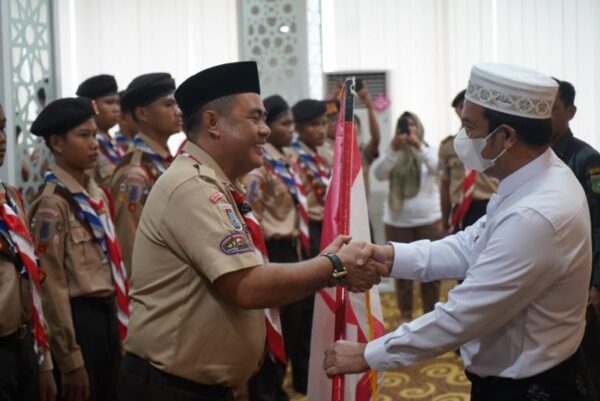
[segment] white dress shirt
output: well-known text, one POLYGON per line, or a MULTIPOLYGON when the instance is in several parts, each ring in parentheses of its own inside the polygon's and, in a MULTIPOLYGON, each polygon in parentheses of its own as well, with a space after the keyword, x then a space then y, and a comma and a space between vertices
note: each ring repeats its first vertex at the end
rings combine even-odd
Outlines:
MULTIPOLYGON (((421 178, 419 191, 415 197, 405 199, 402 209, 400 213, 393 212, 390 208, 386 197, 383 214, 383 223, 396 227, 415 227, 428 225, 436 222, 442 218, 441 210, 438 179, 438 151, 434 148, 422 145, 419 152, 423 162, 421 165, 421 178)), ((377 160, 373 166, 373 172, 375 177, 379 180, 388 180, 391 172, 399 157, 399 152, 389 148, 382 157, 377 160)))
POLYGON ((483 377, 496 376, 508 378, 525 378, 550 369, 570 357, 578 348, 583 336, 591 266, 590 218, 586 198, 580 184, 569 169, 550 149, 500 182, 497 194, 493 195, 487 207, 487 215, 463 232, 435 242, 426 240, 405 244, 394 244, 395 257, 391 277, 427 281, 456 278, 465 280, 448 294, 448 303, 437 303, 433 311, 368 344, 364 356, 373 369, 383 370, 424 360, 460 347, 466 370, 483 377))

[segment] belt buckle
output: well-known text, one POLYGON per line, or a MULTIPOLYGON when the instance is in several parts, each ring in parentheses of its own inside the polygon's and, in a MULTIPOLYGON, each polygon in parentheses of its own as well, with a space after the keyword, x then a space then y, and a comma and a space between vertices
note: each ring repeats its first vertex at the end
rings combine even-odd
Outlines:
POLYGON ((22 340, 27 334, 28 327, 25 323, 17 328, 15 335, 18 340, 22 340))

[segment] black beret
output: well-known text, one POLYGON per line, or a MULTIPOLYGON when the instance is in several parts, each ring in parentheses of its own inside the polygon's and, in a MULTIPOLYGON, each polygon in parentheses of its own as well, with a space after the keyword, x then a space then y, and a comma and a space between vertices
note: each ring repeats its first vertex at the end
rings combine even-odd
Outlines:
POLYGON ((451 104, 451 107, 455 108, 456 107, 457 107, 460 102, 464 101, 465 97, 466 90, 467 89, 463 90, 456 95, 451 104))
POLYGON ((291 109, 288 104, 280 95, 274 95, 266 98, 262 101, 267 112, 266 123, 269 124, 278 119, 281 115, 291 109))
POLYGON ((306 122, 326 114, 326 103, 322 101, 318 100, 310 99, 305 99, 298 102, 292 107, 292 111, 294 119, 297 124, 306 122))
POLYGON ((175 82, 169 73, 150 73, 141 75, 133 79, 126 89, 121 94, 121 108, 127 112, 133 112, 136 107, 143 107, 162 97, 172 93, 175 89, 175 82))
POLYGON ((41 112, 34 121, 31 126, 30 132, 34 135, 42 137, 48 137, 51 135, 61 135, 91 118, 96 114, 96 109, 91 100, 85 97, 79 97, 77 98, 63 98, 50 102, 41 112))
POLYGON ((175 97, 185 119, 187 119, 204 105, 209 102, 221 97, 242 93, 253 93, 260 94, 260 87, 257 64, 252 61, 247 62, 238 62, 219 65, 201 71, 185 80, 177 89, 175 93, 175 97))
POLYGON ((76 95, 93 99, 103 96, 107 96, 117 94, 118 89, 116 79, 111 75, 106 75, 104 74, 91 77, 80 84, 76 92, 76 95))

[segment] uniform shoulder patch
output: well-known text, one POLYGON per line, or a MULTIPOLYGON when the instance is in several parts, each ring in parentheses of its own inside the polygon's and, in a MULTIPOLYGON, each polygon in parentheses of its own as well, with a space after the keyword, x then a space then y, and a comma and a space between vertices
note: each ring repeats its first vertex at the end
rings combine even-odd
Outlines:
POLYGON ((588 173, 590 178, 590 190, 595 194, 600 194, 600 167, 594 167, 588 169, 588 173))
POLYGON ((242 223, 240 221, 235 213, 231 204, 227 203, 220 203, 216 205, 225 221, 227 226, 237 231, 242 231, 243 227, 242 223))
POLYGON ((225 254, 230 255, 241 254, 253 251, 253 247, 248 239, 244 234, 240 233, 233 233, 226 236, 221 240, 220 247, 221 251, 225 254))
POLYGON ((209 198, 211 202, 216 203, 220 200, 225 199, 225 195, 221 191, 217 191, 213 193, 209 198))

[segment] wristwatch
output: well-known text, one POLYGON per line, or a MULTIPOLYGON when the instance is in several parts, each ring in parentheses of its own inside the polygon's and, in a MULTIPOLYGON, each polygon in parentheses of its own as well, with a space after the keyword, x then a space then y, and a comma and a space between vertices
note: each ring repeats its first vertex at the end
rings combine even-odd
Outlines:
POLYGON ((322 255, 329 259, 333 266, 333 270, 328 282, 328 286, 331 287, 344 284, 348 273, 346 269, 343 265, 340 259, 336 254, 330 252, 326 252, 322 255))

